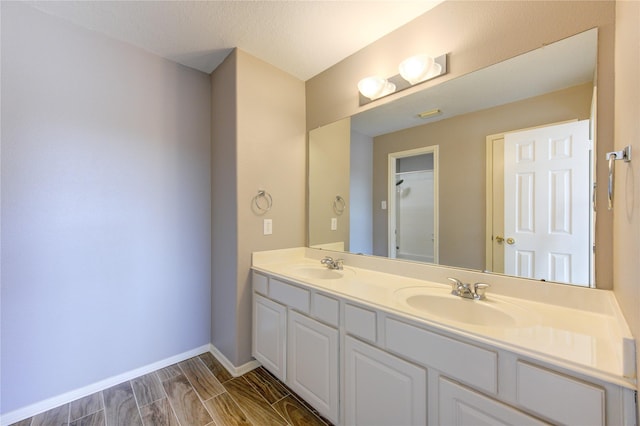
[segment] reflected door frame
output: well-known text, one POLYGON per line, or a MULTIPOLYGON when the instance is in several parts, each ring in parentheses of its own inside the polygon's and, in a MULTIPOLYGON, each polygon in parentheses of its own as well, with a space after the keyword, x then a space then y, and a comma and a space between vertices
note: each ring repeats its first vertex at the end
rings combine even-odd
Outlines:
POLYGON ((396 165, 398 159, 417 156, 427 154, 433 154, 434 214, 434 220, 433 227, 434 233, 433 237, 434 251, 434 263, 439 264, 439 160, 439 145, 430 146, 392 153, 388 153, 388 194, 387 198, 388 202, 387 208, 388 214, 388 256, 395 259, 397 256, 395 232, 396 230, 396 174, 396 165))

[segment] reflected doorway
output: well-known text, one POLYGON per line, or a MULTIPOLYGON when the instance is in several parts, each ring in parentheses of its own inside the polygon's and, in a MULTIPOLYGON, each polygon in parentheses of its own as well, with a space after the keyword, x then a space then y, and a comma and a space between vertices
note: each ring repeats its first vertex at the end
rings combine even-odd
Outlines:
POLYGON ((388 190, 389 210, 389 251, 390 257, 394 258, 433 263, 438 263, 438 199, 437 195, 438 163, 438 145, 413 150, 398 152, 389 154, 389 185, 388 190))
POLYGON ((545 126, 489 136, 487 140, 488 177, 487 248, 487 270, 515 276, 586 286, 591 286, 593 282, 591 265, 593 261, 591 230, 592 215, 590 191, 592 187, 591 175, 592 147, 589 138, 589 120, 583 120, 545 126))

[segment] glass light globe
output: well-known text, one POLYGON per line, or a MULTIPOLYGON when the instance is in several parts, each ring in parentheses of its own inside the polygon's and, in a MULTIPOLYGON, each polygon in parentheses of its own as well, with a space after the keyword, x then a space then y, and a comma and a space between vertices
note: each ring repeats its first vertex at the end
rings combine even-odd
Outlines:
POLYGON ((424 54, 410 57, 401 62, 399 66, 399 72, 402 77, 413 85, 425 80, 434 75, 434 66, 435 62, 433 57, 424 54))
POLYGON ((371 76, 361 79, 358 84, 358 88, 361 94, 366 97, 372 100, 382 97, 394 92, 396 88, 395 84, 392 83, 381 77, 377 76, 371 76))

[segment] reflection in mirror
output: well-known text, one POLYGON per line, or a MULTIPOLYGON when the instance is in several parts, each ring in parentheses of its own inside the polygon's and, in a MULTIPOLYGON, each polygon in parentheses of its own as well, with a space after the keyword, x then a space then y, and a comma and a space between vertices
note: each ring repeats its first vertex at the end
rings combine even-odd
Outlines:
POLYGON ((590 201, 593 179, 592 111, 595 91, 597 28, 492 66, 403 97, 330 125, 312 130, 309 135, 309 246, 382 256, 431 261, 443 265, 594 287, 593 246, 594 216, 591 212, 590 201), (407 190, 407 184, 395 185, 402 179, 391 165, 405 152, 438 146, 437 183, 433 187, 435 199, 433 238, 422 238, 434 247, 433 261, 401 246, 402 238, 430 233, 431 217, 424 213, 423 221, 414 216, 411 230, 403 229, 398 241, 398 191, 407 190), (537 178, 527 180, 533 172, 503 164, 507 146, 523 159, 553 154, 560 158, 581 151, 575 165, 536 165, 537 178), (542 137, 545 142, 528 145, 530 141, 505 142, 534 128, 552 128, 567 121, 581 127, 582 139, 568 132, 542 137), (537 246, 524 246, 532 228, 551 231, 537 237, 537 246), (339 216, 331 208, 337 194, 346 200, 346 210, 339 216), (550 238, 569 233, 577 238, 554 241, 550 238), (518 192, 503 192, 515 182, 518 192), (546 211, 531 209, 542 204, 548 206, 546 211), (420 119, 420 113, 438 111, 420 119), (546 152, 537 151, 544 144, 546 152), (506 184, 505 174, 512 177, 506 184))

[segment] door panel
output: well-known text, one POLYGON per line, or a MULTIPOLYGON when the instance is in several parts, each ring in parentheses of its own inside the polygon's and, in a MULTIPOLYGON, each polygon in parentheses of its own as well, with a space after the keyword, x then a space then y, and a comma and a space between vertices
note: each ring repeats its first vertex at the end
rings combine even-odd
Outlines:
POLYGON ((590 275, 590 190, 589 178, 590 146, 588 137, 588 121, 580 121, 505 134, 504 145, 504 236, 508 244, 504 244, 505 273, 535 279, 589 285, 590 275))

